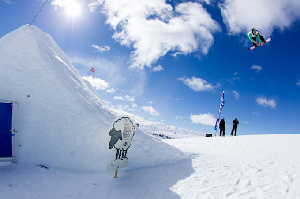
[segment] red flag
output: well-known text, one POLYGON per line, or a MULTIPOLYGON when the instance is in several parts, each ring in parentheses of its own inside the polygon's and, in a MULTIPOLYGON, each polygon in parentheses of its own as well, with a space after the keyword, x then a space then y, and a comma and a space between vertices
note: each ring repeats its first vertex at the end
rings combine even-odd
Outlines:
POLYGON ((94 73, 94 69, 95 68, 91 67, 90 71, 94 73))

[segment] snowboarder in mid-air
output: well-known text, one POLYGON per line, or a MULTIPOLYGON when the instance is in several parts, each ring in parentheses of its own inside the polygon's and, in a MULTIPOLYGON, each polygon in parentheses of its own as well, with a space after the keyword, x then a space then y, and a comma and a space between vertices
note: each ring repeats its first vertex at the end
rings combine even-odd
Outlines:
POLYGON ((266 41, 263 36, 259 34, 259 31, 254 28, 253 27, 252 31, 247 34, 249 39, 253 44, 253 46, 258 47, 260 45, 264 45, 262 44, 266 43, 266 41))

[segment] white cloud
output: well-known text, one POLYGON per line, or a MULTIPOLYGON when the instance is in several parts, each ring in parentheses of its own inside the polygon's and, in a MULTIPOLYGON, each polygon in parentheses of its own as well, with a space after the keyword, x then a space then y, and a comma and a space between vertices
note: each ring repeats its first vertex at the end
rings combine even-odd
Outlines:
POLYGON ((117 105, 117 109, 121 111, 125 111, 128 107, 128 105, 122 106, 124 105, 117 105))
POLYGON ((299 20, 300 16, 300 0, 250 0, 252 1, 244 0, 225 0, 224 3, 220 3, 221 12, 224 20, 230 32, 234 34, 241 33, 245 33, 249 31, 253 28, 261 30, 260 32, 266 35, 270 35, 275 28, 283 29, 291 26, 293 22, 299 20))
POLYGON ((154 116, 159 116, 159 113, 151 106, 145 106, 141 107, 141 109, 150 114, 154 116))
POLYGON ((246 124, 250 124, 250 122, 249 121, 245 121, 242 123, 246 124))
POLYGON ((151 104, 155 103, 152 101, 147 101, 147 103, 151 104))
POLYGON ((237 99, 235 100, 239 100, 240 96, 239 92, 233 90, 232 93, 233 91, 234 97, 237 99))
POLYGON ((97 50, 95 51, 102 52, 109 51, 110 49, 110 47, 108 46, 103 46, 105 47, 94 45, 96 44, 92 44, 91 47, 93 47, 93 48, 97 50))
POLYGON ((137 104, 133 103, 132 104, 132 108, 137 108, 139 106, 137 104))
MULTIPOLYGON (((135 122, 140 124, 140 127, 143 131, 148 132, 170 132, 173 136, 176 131, 181 138, 183 134, 188 136, 192 134, 195 135, 205 135, 205 133, 181 128, 179 127, 173 126, 169 126, 164 124, 160 122, 155 122, 147 120, 144 119, 137 115, 133 113, 128 112, 121 109, 112 108, 113 113, 116 115, 122 116, 123 115, 127 115, 135 121, 135 122)), ((162 119, 161 121, 167 121, 163 119, 162 119)))
POLYGON ((117 105, 117 107, 118 111, 122 112, 129 111, 133 112, 137 110, 134 109, 129 108, 129 106, 128 105, 122 106, 124 105, 117 105))
POLYGON ((218 23, 214 21, 200 3, 192 2, 188 2, 177 4, 174 11, 171 5, 161 0, 124 0, 120 1, 106 0, 97 0, 90 4, 90 8, 93 12, 98 5, 103 5, 103 11, 107 16, 107 22, 115 32, 113 38, 123 45, 134 48, 132 55, 132 62, 131 67, 135 67, 144 68, 144 66, 150 66, 169 52, 174 53, 174 55, 181 54, 188 54, 197 51, 203 54, 207 54, 210 47, 212 46, 214 39, 212 34, 220 30, 218 23))
POLYGON ((270 107, 274 109, 276 108, 276 103, 274 99, 267 99, 262 97, 258 97, 257 99, 256 97, 256 103, 265 107, 270 107))
POLYGON ((253 111, 252 114, 255 115, 260 116, 260 113, 259 113, 255 111, 253 111))
POLYGON ((181 116, 177 116, 175 117, 176 121, 178 119, 185 119, 185 117, 181 116))
POLYGON ((132 102, 136 101, 135 100, 135 98, 133 97, 131 97, 127 95, 125 96, 125 100, 132 102))
MULTIPOLYGON (((105 57, 101 57, 101 53, 97 58, 87 55, 72 53, 67 54, 69 59, 76 68, 80 67, 85 74, 87 74, 92 65, 95 70, 95 75, 99 76, 108 81, 110 88, 114 88, 120 90, 135 90, 136 95, 144 93, 144 89, 146 82, 146 71, 142 70, 135 70, 133 73, 133 70, 128 68, 127 64, 128 58, 124 56, 120 56, 112 58, 105 57)), ((111 90, 112 92, 115 90, 111 90)))
POLYGON ((213 90, 214 87, 205 80, 204 80, 200 78, 192 77, 191 79, 187 78, 179 78, 177 79, 181 81, 185 84, 191 88, 192 90, 197 91, 213 90))
POLYGON ((62 7, 72 4, 74 0, 53 0, 51 3, 51 5, 54 5, 57 10, 57 7, 62 7))
POLYGON ((160 66, 162 65, 159 65, 155 67, 152 69, 154 72, 159 72, 163 70, 164 69, 160 66))
POLYGON ((298 79, 296 85, 300 87, 300 79, 298 79))
POLYGON ((121 96, 114 96, 114 100, 125 101, 123 97, 121 96))
POLYGON ((262 70, 262 67, 258 65, 253 65, 251 68, 251 69, 256 70, 257 74, 258 73, 262 70))
POLYGON ((135 101, 134 97, 129 97, 131 96, 127 95, 123 97, 121 96, 116 96, 115 95, 114 100, 126 101, 125 100, 130 102, 134 102, 135 101))
POLYGON ((5 3, 10 4, 14 3, 10 0, 1 0, 5 3))
POLYGON ((205 3, 210 4, 210 0, 195 0, 201 2, 207 2, 205 3))
POLYGON ((83 79, 87 81, 97 90, 104 90, 109 87, 109 85, 106 81, 99 78, 94 78, 90 76, 83 76, 83 79))
POLYGON ((93 2, 88 5, 90 6, 88 6, 91 12, 95 12, 97 9, 99 7, 103 4, 105 0, 93 0, 93 2))
POLYGON ((115 93, 116 90, 113 88, 109 88, 111 89, 107 89, 106 92, 111 93, 115 93))
POLYGON ((205 125, 211 126, 215 126, 216 121, 216 117, 215 119, 212 114, 208 113, 209 114, 203 114, 195 115, 191 114, 190 118, 192 122, 193 123, 205 125))

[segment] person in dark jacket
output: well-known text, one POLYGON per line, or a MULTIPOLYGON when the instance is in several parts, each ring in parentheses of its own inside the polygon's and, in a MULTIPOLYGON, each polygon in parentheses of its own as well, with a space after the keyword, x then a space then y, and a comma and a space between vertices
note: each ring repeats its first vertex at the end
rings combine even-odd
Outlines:
POLYGON ((225 118, 222 118, 219 124, 220 134, 220 136, 224 136, 225 138, 225 118), (223 135, 222 133, 223 131, 223 135))
POLYGON ((233 128, 231 132, 231 136, 233 136, 233 131, 235 131, 234 136, 236 136, 237 126, 239 123, 239 122, 236 117, 233 121, 233 128))

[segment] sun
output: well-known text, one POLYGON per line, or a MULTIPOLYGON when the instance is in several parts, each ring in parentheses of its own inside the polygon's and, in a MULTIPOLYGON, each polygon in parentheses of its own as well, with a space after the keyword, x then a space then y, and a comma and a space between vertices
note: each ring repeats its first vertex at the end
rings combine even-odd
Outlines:
POLYGON ((66 5, 66 9, 67 15, 73 18, 76 18, 80 16, 81 12, 81 8, 80 4, 74 1, 68 1, 70 2, 66 5))

